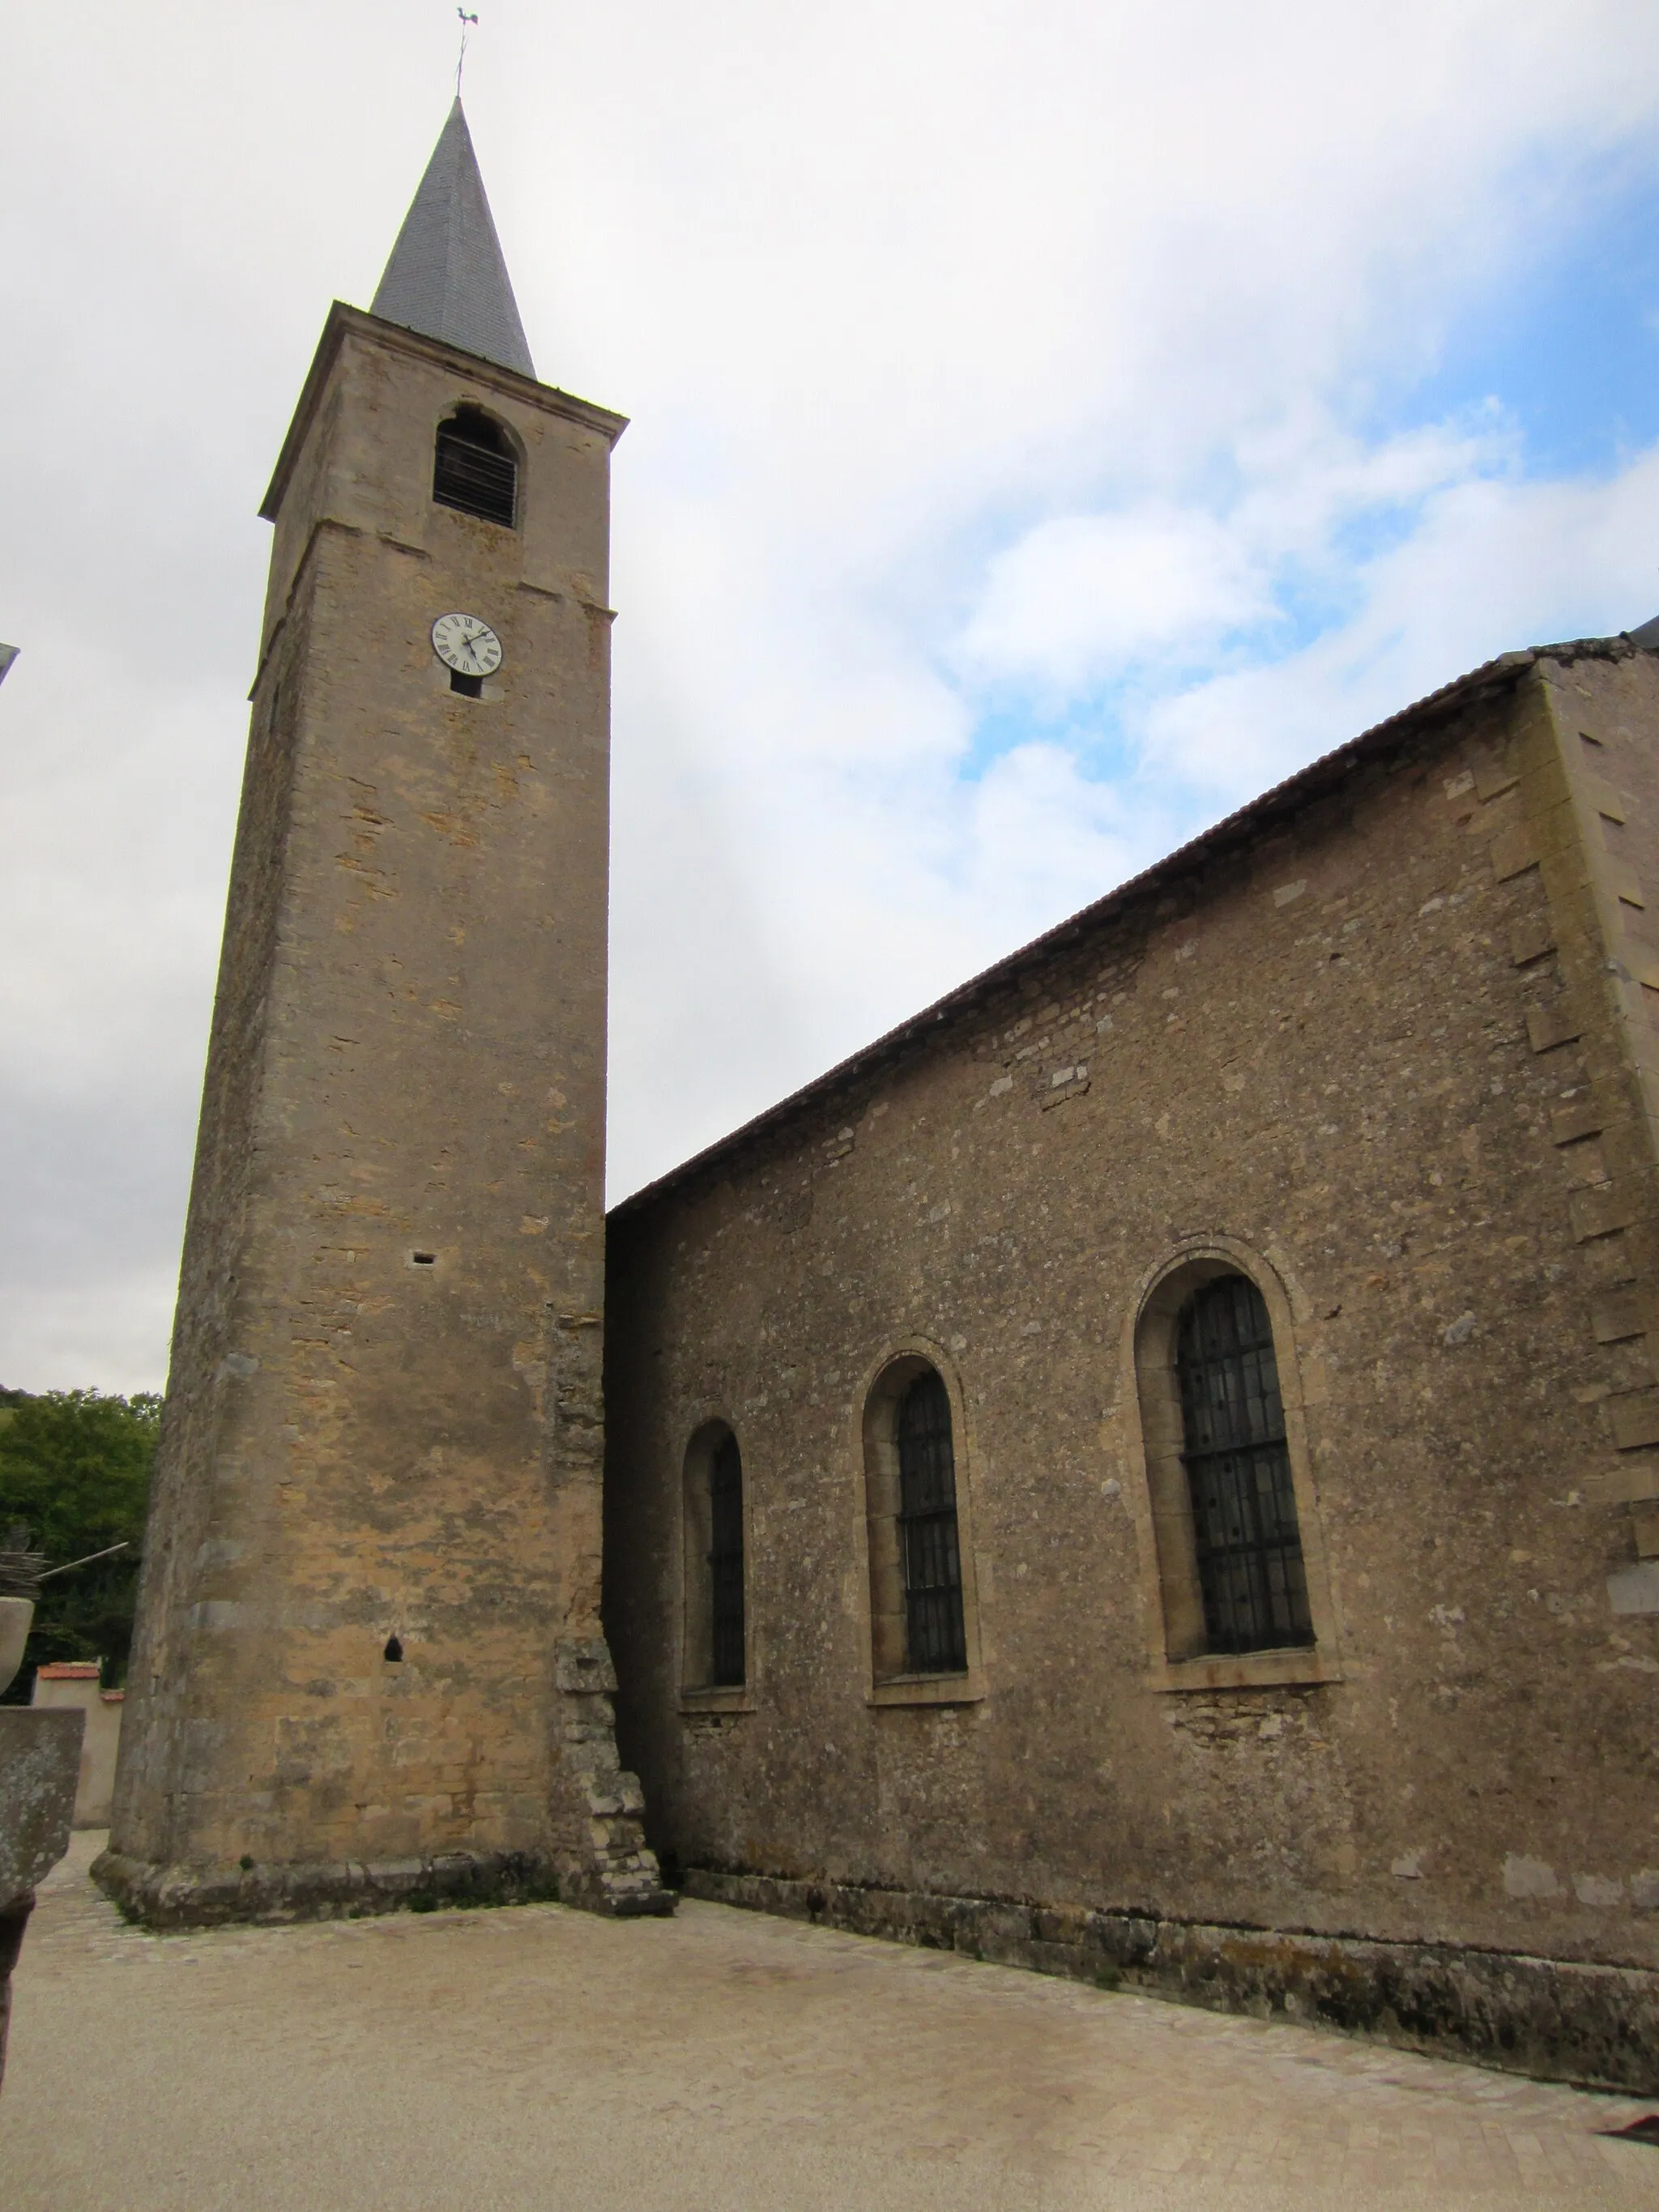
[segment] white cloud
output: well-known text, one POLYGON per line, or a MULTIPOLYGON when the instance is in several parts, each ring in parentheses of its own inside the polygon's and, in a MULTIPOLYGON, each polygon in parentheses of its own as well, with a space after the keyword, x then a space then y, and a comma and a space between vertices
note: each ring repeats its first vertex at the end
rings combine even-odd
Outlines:
POLYGON ((959 650, 966 669, 989 676, 1022 678, 1040 691, 1070 696, 1149 654, 1178 645, 1188 656, 1213 647, 1223 633, 1271 617, 1275 609, 1265 563, 1246 534, 1212 514, 1160 503, 1107 514, 1059 519, 1040 524, 991 562, 983 595, 962 635, 959 650))
POLYGON ((1058 744, 1026 744, 998 757, 976 788, 971 819, 971 863, 967 885, 976 906, 998 905, 1013 925, 1016 937, 1035 933, 1151 863, 1169 841, 1169 827, 1156 807, 1127 804, 1121 790, 1083 775, 1075 755, 1058 744))
MULTIPOLYGON (((1653 489, 1638 456, 1611 485, 1529 486, 1499 416, 1396 434, 1390 410, 1462 320, 1512 288, 1659 144, 1659 15, 1638 0, 1401 0, 1385 11, 1179 0, 1154 9, 1091 0, 854 0, 827 17, 756 0, 626 0, 586 13, 495 0, 471 52, 468 108, 543 373, 635 416, 618 453, 613 1176, 626 1189, 1067 910, 1223 804, 1520 635, 1620 623, 1659 610, 1640 514, 1653 489)), ((7 960, 0 1111, 31 1176, 27 1236, 0 1243, 1 1376, 31 1382, 156 1380, 184 1191, 264 556, 255 507, 330 295, 366 301, 442 116, 452 26, 394 0, 179 0, 166 23, 111 0, 12 23, 10 66, 29 89, 0 144, 13 331, 0 448, 9 527, 0 550, 0 632, 25 648, 0 697, 7 960)))
POLYGON ((1188 787, 1209 811, 1231 805, 1478 663, 1507 649, 1633 628, 1659 611, 1659 450, 1638 456, 1608 481, 1529 483, 1475 477, 1445 487, 1429 500, 1410 538, 1355 572, 1360 605, 1352 618, 1279 661, 1219 676, 1161 700, 1146 716, 1144 751, 1149 766, 1188 787))
POLYGON ((1496 422, 1479 434, 1448 429, 1413 430, 1369 449, 1325 416, 1285 424, 1242 442, 1225 499, 1215 506, 1166 497, 1041 521, 989 560, 979 598, 955 643, 955 662, 969 686, 1017 683, 1038 699, 1073 700, 1151 660, 1188 669, 1216 653, 1230 634, 1255 628, 1290 636, 1290 588, 1348 589, 1354 564, 1340 535, 1358 523, 1406 527, 1432 494, 1488 472, 1504 459, 1509 446, 1496 422))

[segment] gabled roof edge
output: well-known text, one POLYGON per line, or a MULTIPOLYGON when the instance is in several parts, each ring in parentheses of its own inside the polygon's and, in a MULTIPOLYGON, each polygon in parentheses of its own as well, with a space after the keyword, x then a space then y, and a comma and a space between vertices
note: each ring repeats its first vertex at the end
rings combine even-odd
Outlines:
POLYGON ((1112 912, 1241 838, 1290 804, 1310 797, 1392 740, 1405 736, 1412 725, 1516 684, 1540 659, 1623 659, 1659 645, 1637 645, 1627 632, 1614 636, 1576 641, 1505 653, 1440 687, 1316 760, 982 971, 609 1209, 607 1221, 632 1213, 734 1152, 773 1125, 780 1125, 884 1060, 891 1059, 1006 980, 1112 912))

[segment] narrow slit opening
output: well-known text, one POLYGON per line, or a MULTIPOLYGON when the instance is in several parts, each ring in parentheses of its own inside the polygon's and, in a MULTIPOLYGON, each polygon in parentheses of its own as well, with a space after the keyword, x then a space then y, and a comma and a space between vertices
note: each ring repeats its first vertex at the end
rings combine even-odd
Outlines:
POLYGON ((403 1658, 403 1648, 399 1638, 394 1634, 386 1642, 383 1654, 384 1661, 390 1662, 400 1662, 403 1658))
POLYGON ((435 1264, 436 1254, 429 1252, 416 1251, 412 1255, 413 1265, 428 1267, 435 1264))

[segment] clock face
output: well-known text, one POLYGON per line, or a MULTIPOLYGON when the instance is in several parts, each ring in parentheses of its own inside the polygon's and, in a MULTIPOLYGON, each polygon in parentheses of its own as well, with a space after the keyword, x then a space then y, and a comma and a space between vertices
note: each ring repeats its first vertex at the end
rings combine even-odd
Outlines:
POLYGON ((432 646, 439 659, 459 674, 481 678, 493 674, 501 667, 504 653, 498 635, 483 619, 465 612, 446 612, 434 620, 431 633, 432 646))

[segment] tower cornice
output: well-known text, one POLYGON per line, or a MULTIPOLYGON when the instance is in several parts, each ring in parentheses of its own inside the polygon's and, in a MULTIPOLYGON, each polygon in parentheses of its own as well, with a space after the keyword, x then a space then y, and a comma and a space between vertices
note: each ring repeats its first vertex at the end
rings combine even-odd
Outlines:
POLYGON ((629 418, 465 350, 337 301, 332 302, 259 513, 262 519, 275 521, 294 468, 342 347, 349 337, 359 337, 386 349, 430 362, 460 373, 471 386, 490 389, 573 422, 599 434, 613 446, 628 425, 629 418))

